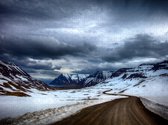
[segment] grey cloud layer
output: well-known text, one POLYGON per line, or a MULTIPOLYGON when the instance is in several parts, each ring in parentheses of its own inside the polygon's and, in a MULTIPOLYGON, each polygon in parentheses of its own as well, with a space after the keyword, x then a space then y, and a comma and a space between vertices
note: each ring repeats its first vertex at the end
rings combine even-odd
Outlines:
POLYGON ((8 54, 12 56, 20 57, 24 57, 39 58, 37 59, 44 58, 58 58, 69 55, 72 56, 82 56, 88 54, 97 48, 91 44, 86 43, 78 44, 71 44, 61 43, 46 41, 38 41, 27 39, 22 39, 14 38, 12 39, 0 39, 1 46, 0 47, 0 53, 1 55, 6 54, 8 54))
POLYGON ((43 0, 28 0, 30 1, 24 0, 6 0, 0 2, 0 11, 1 15, 7 16, 8 15, 12 15, 17 16, 15 15, 27 17, 41 18, 45 17, 46 18, 56 18, 54 17, 60 18, 63 16, 67 16, 68 14, 72 14, 77 11, 80 12, 81 9, 87 9, 93 5, 102 8, 104 7, 113 10, 113 12, 122 13, 127 12, 132 13, 144 11, 151 13, 158 12, 158 11, 163 12, 165 13, 163 14, 167 14, 168 8, 167 9, 168 3, 168 1, 164 0, 115 0, 80 0, 82 1, 74 0, 49 0, 51 1, 43 0))
MULTIPOLYGON (((105 26, 109 27, 116 25, 123 26, 134 23, 138 22, 147 21, 153 21, 151 20, 161 21, 166 18, 167 18, 168 14, 168 1, 166 0, 111 0, 76 0, 49 0, 51 1, 43 0, 6 0, 4 1, 0 1, 0 22, 4 24, 11 22, 20 23, 30 24, 33 25, 37 21, 36 25, 40 25, 42 21, 55 21, 59 24, 54 24, 58 27, 66 25, 65 22, 65 20, 76 18, 81 15, 89 11, 94 11, 90 13, 93 13, 97 18, 103 18, 99 15, 104 11, 106 11, 107 16, 111 19, 105 24, 103 24, 104 28, 105 26), (93 8, 98 8, 94 10, 93 8)), ((89 17, 93 19, 94 16, 89 17)), ((51 24, 47 24, 45 25, 49 25, 51 24)))
POLYGON ((166 57, 168 54, 167 47, 168 49, 168 42, 164 42, 162 43, 159 41, 148 35, 144 35, 140 34, 142 35, 138 35, 133 38, 130 39, 126 41, 124 45, 118 48, 117 48, 107 55, 108 56, 104 55, 102 58, 106 61, 113 62, 119 61, 132 59, 138 57, 151 57, 155 58, 166 57))
POLYGON ((12 60, 23 67, 31 73, 39 73, 53 75, 58 73, 54 70, 59 70, 64 67, 68 68, 72 68, 72 66, 76 66, 79 70, 75 72, 81 72, 86 73, 98 70, 116 69, 113 63, 118 62, 122 63, 131 59, 133 60, 137 58, 166 58, 168 54, 167 50, 168 44, 165 40, 162 42, 151 35, 147 35, 149 31, 154 32, 158 35, 160 32, 166 31, 168 16, 168 0, 5 0, 0 1, 0 58, 4 60, 12 60), (61 63, 53 65, 46 60, 51 60, 60 61, 61 59, 70 60, 72 64, 65 64, 60 65, 61 63), (28 60, 30 59, 45 60, 46 64, 28 60), (86 60, 86 64, 81 64, 81 66, 77 63, 81 61, 86 60))

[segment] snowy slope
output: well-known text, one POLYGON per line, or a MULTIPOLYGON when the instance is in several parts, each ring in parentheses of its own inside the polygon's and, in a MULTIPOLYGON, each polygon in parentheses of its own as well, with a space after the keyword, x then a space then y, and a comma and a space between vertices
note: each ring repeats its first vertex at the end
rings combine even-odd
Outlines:
POLYGON ((78 83, 89 76, 89 74, 70 74, 72 80, 77 80, 78 82, 78 83))
POLYGON ((143 64, 139 66, 134 68, 120 69, 113 73, 110 79, 105 80, 105 84, 103 83, 97 85, 94 87, 101 88, 112 89, 111 92, 112 93, 121 93, 126 94, 143 97, 150 99, 154 101, 159 102, 165 105, 168 105, 168 102, 166 98, 168 98, 168 61, 164 61, 159 63, 153 64, 143 64))
POLYGON ((13 63, 9 63, 1 61, 0 62, 0 95, 9 95, 24 96, 28 96, 27 92, 31 92, 31 90, 32 88, 40 90, 49 90, 50 88, 50 87, 40 81, 34 79, 28 74, 23 70, 14 64, 13 63))
POLYGON ((90 75, 85 79, 84 84, 85 88, 87 86, 92 86, 104 81, 109 78, 110 78, 113 72, 111 71, 98 71, 95 73, 90 75))
MULTIPOLYGON (((26 114, 25 113, 55 108, 57 109, 61 107, 62 111, 58 113, 65 113, 64 107, 67 111, 66 112, 70 112, 77 111, 83 107, 84 109, 84 107, 112 100, 113 99, 120 98, 124 98, 122 97, 113 96, 109 96, 102 94, 102 92, 108 89, 96 88, 93 86, 91 87, 80 89, 70 89, 66 90, 48 91, 40 91, 35 89, 31 92, 28 94, 32 97, 26 97, 6 96, 0 96, 0 101, 1 99, 0 106, 0 119, 7 117, 16 117, 22 115, 26 114), (70 105, 71 107, 71 109, 67 109, 70 105), (18 105, 19 103, 19 107, 18 105)), ((60 117, 65 117, 61 115, 63 114, 59 114, 62 116, 60 117)), ((54 112, 57 114, 58 112, 54 112)), ((57 119, 57 117, 54 118, 57 119)))

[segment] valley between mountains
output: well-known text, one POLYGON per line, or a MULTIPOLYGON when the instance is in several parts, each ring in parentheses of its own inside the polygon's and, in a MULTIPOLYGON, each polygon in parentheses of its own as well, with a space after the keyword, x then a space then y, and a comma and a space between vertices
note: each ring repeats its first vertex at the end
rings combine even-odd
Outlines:
POLYGON ((98 71, 92 74, 61 74, 54 79, 49 85, 33 78, 17 65, 12 63, 0 61, 0 111, 0 124, 23 125, 43 125, 50 124, 67 125, 65 124, 80 125, 84 124, 87 125, 114 125, 112 124, 121 125, 142 125, 166 125, 168 118, 168 68, 168 61, 166 60, 152 64, 142 64, 133 68, 124 68, 113 71, 98 71))

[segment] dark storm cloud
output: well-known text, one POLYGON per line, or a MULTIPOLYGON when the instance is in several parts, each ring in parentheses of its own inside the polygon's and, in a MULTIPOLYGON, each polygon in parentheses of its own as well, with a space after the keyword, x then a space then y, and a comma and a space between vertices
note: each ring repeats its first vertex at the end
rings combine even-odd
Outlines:
POLYGON ((13 58, 13 61, 24 68, 37 70, 44 69, 42 70, 47 70, 60 69, 61 67, 60 66, 54 67, 53 68, 51 63, 49 63, 41 64, 35 61, 32 61, 27 59, 23 59, 21 60, 20 58, 20 60, 16 58, 13 58))
POLYGON ((53 77, 61 68, 72 69, 75 65, 79 73, 93 73, 91 71, 115 69, 112 63, 116 62, 123 63, 124 60, 134 59, 139 57, 144 58, 150 57, 155 58, 166 57, 168 54, 167 50, 168 46, 167 42, 161 42, 153 37, 148 35, 138 35, 131 39, 127 38, 132 37, 136 34, 146 33, 150 31, 155 34, 155 26, 158 26, 159 30, 156 29, 156 35, 164 28, 161 24, 165 24, 165 28, 168 14, 168 0, 0 0, 0 59, 12 61, 22 67, 30 73, 39 75, 40 74, 47 74, 53 77), (112 50, 110 46, 114 46, 115 42, 118 44, 112 50), (84 59, 87 63, 81 63, 84 59), (58 61, 62 59, 65 61, 60 62, 58 61), (119 44, 124 41, 124 45, 119 44), (111 63, 106 65, 102 63, 111 63), (149 29, 145 33, 145 29, 149 29), (31 61, 35 59, 39 61, 31 61), (45 63, 41 63, 43 59, 45 63), (52 61, 48 64, 48 60, 52 61), (111 39, 112 35, 115 37, 111 39), (138 33, 134 32, 138 30, 138 33))
POLYGON ((41 64, 35 61, 30 60, 27 58, 26 57, 22 58, 15 56, 7 55, 8 54, 4 55, 0 55, 0 59, 4 61, 14 62, 17 66, 22 67, 24 69, 31 69, 28 71, 34 72, 36 70, 41 70, 39 69, 47 70, 60 69, 61 67, 62 66, 58 66, 52 67, 51 63, 47 63, 41 64))
POLYGON ((167 9, 168 1, 164 0, 94 0, 97 1, 98 4, 104 4, 104 5, 116 7, 116 8, 124 10, 125 9, 129 9, 130 7, 140 9, 136 7, 140 6, 143 7, 145 7, 143 8, 148 7, 149 11, 150 9, 154 10, 152 9, 159 10, 159 9, 162 10, 167 9))
POLYGON ((25 58, 25 57, 29 57, 38 59, 47 58, 52 58, 54 59, 69 55, 72 56, 81 56, 89 53, 96 49, 96 46, 94 46, 91 44, 86 43, 78 44, 70 44, 54 42, 46 41, 37 41, 29 39, 22 39, 18 38, 8 39, 3 38, 5 39, 0 39, 1 46, 0 47, 0 54, 2 55, 7 54, 13 56, 25 58))
POLYGON ((45 1, 35 0, 28 0, 30 1, 24 0, 9 0, 5 1, 1 1, 0 4, 0 12, 1 16, 8 16, 25 17, 38 19, 44 19, 53 18, 55 14, 58 18, 61 18, 62 14, 64 17, 65 15, 61 10, 61 4, 60 4, 56 1, 51 0, 49 1, 43 0, 45 1), (55 9, 56 15, 54 12, 55 9))
POLYGON ((47 62, 43 63, 37 62, 39 61, 29 60, 29 59, 25 57, 25 58, 11 56, 9 55, 0 55, 0 59, 3 61, 7 61, 13 63, 14 63, 21 68, 27 72, 33 77, 37 75, 41 74, 42 78, 40 77, 37 79, 46 80, 44 79, 51 81, 52 79, 49 77, 54 77, 53 78, 57 76, 59 74, 61 74, 57 71, 53 71, 56 70, 60 70, 61 68, 61 66, 57 65, 53 66, 52 64, 47 62), (43 76, 50 76, 47 78, 45 78, 43 79, 43 76))
POLYGON ((0 1, 0 16, 10 17, 10 16, 14 18, 15 17, 22 17, 33 19, 46 19, 44 20, 51 19, 60 19, 71 16, 72 15, 76 12, 80 10, 87 9, 89 6, 90 1, 89 3, 87 0, 85 1, 80 1, 80 2, 76 0, 48 0, 50 1, 46 0, 7 0, 5 1, 0 1))
POLYGON ((112 66, 103 67, 91 66, 93 67, 88 67, 79 71, 75 71, 74 73, 78 73, 87 74, 92 74, 98 71, 115 71, 116 69, 116 68, 112 66))
POLYGON ((168 54, 167 47, 168 49, 168 42, 162 42, 162 43, 154 38, 148 35, 138 35, 134 38, 130 39, 124 42, 126 43, 122 46, 113 50, 111 50, 113 51, 106 56, 103 56, 103 59, 106 61, 110 62, 114 62, 118 61, 119 62, 123 60, 127 60, 139 57, 150 57, 157 58, 166 57, 168 54))
MULTIPOLYGON (((155 20, 158 21, 162 21, 163 19, 163 17, 167 17, 168 15, 168 1, 166 0, 97 0, 97 5, 101 8, 106 8, 108 11, 109 17, 114 18, 120 26, 125 25, 123 26, 132 25, 128 23, 132 23, 147 21, 151 21, 155 20)), ((110 25, 111 25, 110 21, 109 24, 110 25)))
MULTIPOLYGON (((53 77, 53 78, 57 76, 59 74, 61 74, 57 71, 55 71, 48 69, 36 69, 32 68, 31 70, 31 68, 27 68, 23 67, 24 70, 31 74, 41 74, 41 77, 46 75, 47 76, 53 77)), ((33 75, 32 77, 34 77, 33 75)))
MULTIPOLYGON (((150 14, 160 12, 167 15, 168 7, 167 9, 168 4, 168 0, 79 0, 81 1, 75 0, 48 0, 50 1, 44 0, 7 0, 3 1, 0 1, 0 15, 5 17, 10 16, 23 17, 39 19, 48 19, 53 18, 60 19, 65 17, 69 17, 69 15, 72 15, 77 12, 81 13, 81 10, 85 10, 90 8, 92 6, 97 6, 101 8, 102 9, 109 9, 111 10, 111 14, 117 13, 121 14, 120 16, 127 13, 128 15, 130 12, 130 16, 135 15, 136 15, 136 13, 147 11, 145 12, 148 12, 143 14, 150 14)), ((139 16, 141 15, 137 15, 137 17, 139 16)))

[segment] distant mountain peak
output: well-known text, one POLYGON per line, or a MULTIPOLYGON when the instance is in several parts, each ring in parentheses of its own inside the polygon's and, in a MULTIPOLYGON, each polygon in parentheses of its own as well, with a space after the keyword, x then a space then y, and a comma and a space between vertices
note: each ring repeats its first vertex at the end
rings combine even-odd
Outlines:
POLYGON ((111 71, 97 71, 92 74, 82 77, 82 79, 79 79, 79 76, 83 76, 80 74, 62 74, 62 76, 66 77, 66 80, 61 79, 63 80, 58 79, 58 77, 50 84, 54 85, 66 88, 66 87, 75 86, 75 85, 79 87, 84 87, 96 85, 96 84, 105 82, 108 79, 120 78, 124 80, 130 79, 145 79, 152 76, 159 75, 157 74, 161 75, 168 71, 168 60, 166 60, 158 63, 156 63, 142 64, 137 67, 133 68, 123 68, 119 69, 116 71, 115 72, 111 71), (158 73, 154 73, 158 70, 161 72, 158 73), (161 71, 163 70, 165 70, 166 71, 161 71), (66 82, 67 81, 69 82, 66 82))
POLYGON ((66 87, 71 88, 72 85, 74 88, 80 88, 84 86, 82 84, 84 80, 88 75, 86 74, 76 74, 72 73, 74 74, 61 74, 54 79, 49 85, 50 85, 63 88, 65 87, 66 89, 66 87))
POLYGON ((70 74, 61 74, 53 80, 50 84, 50 85, 58 87, 66 88, 66 87, 70 88, 69 87, 71 88, 71 84, 74 88, 75 85, 77 89, 78 88, 89 86, 95 85, 98 82, 103 81, 108 78, 110 78, 110 77, 112 73, 112 71, 96 71, 95 73, 88 75, 90 74, 74 74, 76 73, 70 74), (60 79, 61 78, 63 79, 60 79))

